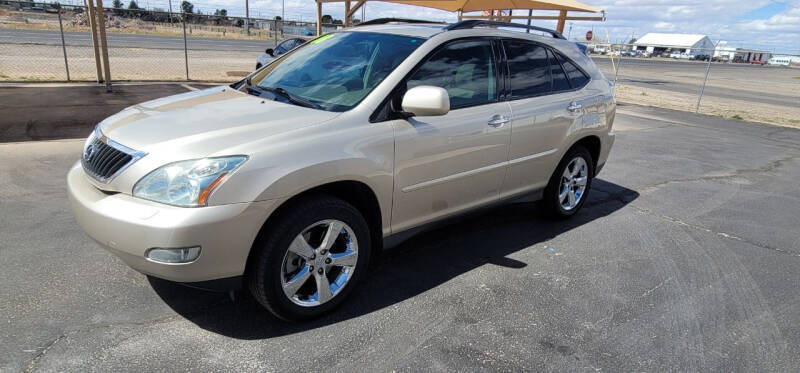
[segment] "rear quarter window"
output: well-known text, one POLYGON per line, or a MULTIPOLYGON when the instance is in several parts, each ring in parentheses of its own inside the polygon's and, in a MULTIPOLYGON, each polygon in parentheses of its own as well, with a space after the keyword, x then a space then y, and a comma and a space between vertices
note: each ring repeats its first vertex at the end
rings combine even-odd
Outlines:
POLYGON ((562 55, 558 53, 556 53, 568 77, 571 82, 573 89, 579 89, 586 85, 589 81, 589 78, 586 74, 576 67, 574 63, 562 55))

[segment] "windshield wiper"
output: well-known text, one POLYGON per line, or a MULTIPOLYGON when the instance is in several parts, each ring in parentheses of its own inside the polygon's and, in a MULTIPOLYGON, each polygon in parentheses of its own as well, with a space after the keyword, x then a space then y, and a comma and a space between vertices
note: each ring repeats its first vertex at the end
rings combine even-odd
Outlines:
POLYGON ((261 89, 283 97, 287 99, 291 103, 301 106, 312 108, 320 108, 320 106, 304 98, 292 94, 283 88, 279 87, 274 88, 270 87, 258 87, 261 89))

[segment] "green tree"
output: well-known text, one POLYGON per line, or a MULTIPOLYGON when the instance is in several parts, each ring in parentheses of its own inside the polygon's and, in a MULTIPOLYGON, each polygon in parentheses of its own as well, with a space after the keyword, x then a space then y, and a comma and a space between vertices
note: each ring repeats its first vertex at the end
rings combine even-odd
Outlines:
POLYGON ((226 17, 227 15, 227 10, 225 9, 216 9, 214 13, 215 16, 219 16, 226 17))
POLYGON ((117 16, 123 16, 125 12, 121 10, 124 9, 124 3, 120 0, 114 0, 112 4, 113 8, 113 14, 117 16))
POLYGON ((325 14, 327 15, 323 15, 321 19, 323 24, 329 24, 333 23, 333 18, 331 15, 325 14))
POLYGON ((181 8, 184 13, 188 13, 190 14, 194 12, 194 7, 192 3, 188 1, 184 0, 181 4, 181 8))
POLYGON ((275 16, 274 19, 277 20, 282 20, 281 16, 275 16))
POLYGON ((128 9, 135 10, 136 10, 140 9, 140 8, 136 2, 135 0, 132 0, 129 2, 128 9))

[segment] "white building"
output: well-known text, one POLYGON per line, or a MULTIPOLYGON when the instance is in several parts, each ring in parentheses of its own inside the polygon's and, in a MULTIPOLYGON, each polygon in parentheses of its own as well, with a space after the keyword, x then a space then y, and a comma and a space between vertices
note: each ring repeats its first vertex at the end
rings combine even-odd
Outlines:
POLYGON ((727 41, 720 41, 717 45, 714 52, 713 56, 717 60, 725 62, 728 62, 733 60, 736 54, 737 48, 729 46, 727 41))
POLYGON ((796 65, 800 66, 800 56, 782 55, 774 55, 768 60, 768 64, 773 65, 791 66, 796 65))
POLYGON ((683 53, 690 55, 711 55, 714 51, 714 44, 708 36, 699 34, 677 34, 655 33, 648 33, 641 37, 634 43, 637 50, 645 50, 654 54, 659 54, 664 52, 683 53))

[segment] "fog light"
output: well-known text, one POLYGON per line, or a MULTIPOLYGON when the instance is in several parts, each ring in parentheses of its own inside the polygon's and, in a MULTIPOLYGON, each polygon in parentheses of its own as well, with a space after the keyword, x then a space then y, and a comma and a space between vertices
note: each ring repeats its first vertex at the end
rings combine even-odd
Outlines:
POLYGON ((196 246, 195 247, 181 248, 152 248, 147 251, 146 258, 149 260, 161 263, 174 264, 180 264, 192 262, 198 258, 202 247, 196 246))

